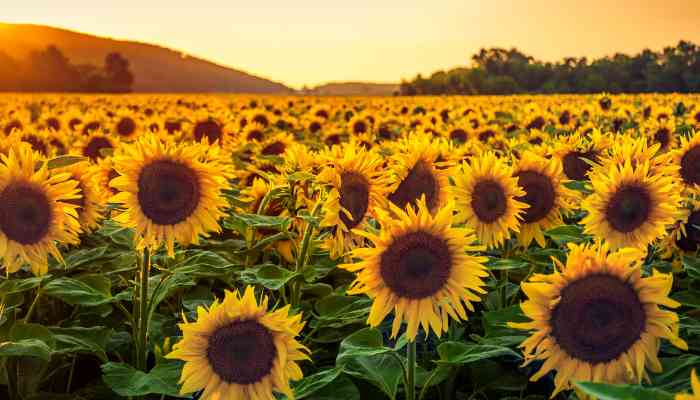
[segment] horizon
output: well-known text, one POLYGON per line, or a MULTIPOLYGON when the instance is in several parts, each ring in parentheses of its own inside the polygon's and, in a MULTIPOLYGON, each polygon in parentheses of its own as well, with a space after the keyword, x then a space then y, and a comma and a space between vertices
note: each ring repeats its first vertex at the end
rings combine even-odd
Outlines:
POLYGON ((584 6, 572 1, 550 4, 540 0, 524 5, 512 0, 502 0, 489 4, 443 0, 452 6, 431 5, 431 10, 424 10, 418 1, 409 1, 406 7, 393 8, 385 4, 378 8, 362 7, 370 2, 363 0, 352 6, 334 7, 315 0, 308 0, 295 8, 285 4, 273 9, 249 4, 236 9, 222 0, 210 1, 207 9, 191 9, 179 5, 156 8, 166 0, 157 0, 139 9, 135 0, 125 0, 117 6, 102 8, 85 0, 73 0, 60 10, 48 6, 51 0, 30 0, 4 8, 3 23, 44 25, 117 40, 135 41, 160 46, 281 83, 295 89, 333 83, 353 82, 398 84, 402 79, 409 80, 420 74, 427 77, 434 72, 469 65, 473 54, 488 47, 515 48, 539 60, 553 62, 568 57, 599 58, 617 53, 636 54, 646 48, 657 51, 685 39, 700 44, 700 1, 649 1, 640 9, 625 7, 637 3, 627 0, 611 5, 595 0, 584 6), (187 18, 201 21, 191 24, 197 29, 181 29, 187 18), (403 23, 399 28, 381 23, 397 20, 403 23), (220 7, 222 12, 212 12, 211 5, 220 7), (364 21, 351 27, 348 21, 364 21), (239 40, 219 40, 236 36, 239 40), (499 5, 507 5, 508 14, 499 5))

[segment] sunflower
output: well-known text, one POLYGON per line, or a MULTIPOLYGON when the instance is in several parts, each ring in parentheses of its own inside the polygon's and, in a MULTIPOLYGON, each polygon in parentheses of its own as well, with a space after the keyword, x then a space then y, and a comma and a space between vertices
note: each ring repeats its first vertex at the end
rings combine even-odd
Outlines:
POLYGON ((695 368, 691 373, 691 385, 693 392, 692 394, 687 394, 681 393, 674 395, 674 400, 700 400, 700 380, 696 374, 695 368))
POLYGON ((423 197, 416 208, 409 206, 404 210, 392 205, 389 213, 380 213, 378 219, 382 228, 378 234, 355 231, 373 243, 373 247, 357 248, 350 253, 352 257, 360 260, 352 264, 345 264, 339 266, 356 274, 356 278, 348 291, 349 295, 364 293, 374 300, 367 322, 372 326, 378 326, 391 311, 396 311, 392 327, 392 337, 396 337, 403 320, 407 322, 407 339, 414 341, 420 324, 427 333, 430 329, 439 336, 447 330, 449 317, 458 320, 467 320, 467 310, 474 312, 473 302, 481 301, 479 295, 485 293, 483 278, 488 275, 484 264, 486 257, 470 255, 467 251, 481 251, 483 247, 474 245, 476 238, 471 228, 452 228, 453 205, 449 203, 432 216, 423 197))
POLYGON ((294 138, 292 135, 285 133, 279 133, 275 135, 264 141, 260 145, 259 154, 263 156, 281 156, 294 142, 294 138))
POLYGON ((255 123, 251 123, 246 125, 241 134, 241 139, 244 139, 246 143, 251 142, 261 142, 266 138, 265 129, 262 125, 255 123))
POLYGON ((76 211, 82 231, 88 233, 97 228, 101 217, 102 209, 102 201, 104 197, 100 192, 100 189, 95 178, 95 167, 90 165, 88 161, 83 161, 62 168, 56 169, 54 173, 67 173, 71 177, 69 178, 79 183, 77 187, 80 197, 76 199, 66 200, 66 202, 77 206, 76 211))
POLYGON ((212 231, 221 231, 217 220, 223 216, 227 202, 220 192, 227 186, 227 182, 217 163, 208 163, 203 161, 207 146, 198 144, 186 145, 160 140, 154 137, 148 136, 123 149, 125 153, 114 157, 114 168, 121 175, 111 181, 111 186, 120 191, 109 201, 122 204, 126 209, 113 219, 125 226, 135 228, 138 248, 149 247, 156 248, 165 243, 169 257, 174 255, 174 243, 188 244, 196 243, 199 235, 204 235, 212 231))
POLYGON ((421 196, 425 196, 427 206, 431 212, 435 212, 448 201, 448 171, 439 169, 436 163, 439 153, 436 145, 429 135, 417 135, 413 134, 398 146, 400 151, 391 158, 387 179, 389 193, 388 198, 390 202, 403 209, 408 205, 415 205, 421 196))
POLYGON ((610 243, 612 247, 631 247, 644 248, 656 239, 666 234, 666 227, 672 225, 678 216, 681 197, 677 186, 673 177, 662 174, 650 174, 650 162, 637 163, 633 168, 629 159, 622 165, 611 165, 604 169, 596 169, 591 178, 593 193, 583 201, 582 206, 588 213, 582 221, 584 231, 610 243))
POLYGON ((324 244, 333 259, 343 256, 348 249, 361 242, 361 238, 352 233, 353 229, 364 229, 370 216, 376 217, 376 212, 384 202, 384 186, 381 180, 379 168, 382 162, 381 158, 363 148, 348 145, 338 158, 333 159, 320 173, 317 181, 328 186, 329 190, 324 205, 325 214, 320 227, 333 227, 334 233, 324 244))
POLYGON ((115 120, 112 131, 115 135, 119 136, 120 139, 128 141, 138 137, 141 131, 141 124, 139 120, 133 115, 129 113, 121 113, 115 120))
POLYGON ((528 205, 522 217, 522 224, 517 238, 523 246, 528 247, 533 239, 542 247, 546 245, 544 231, 562 224, 562 213, 571 208, 576 198, 576 194, 564 186, 566 180, 563 174, 561 163, 556 159, 546 159, 531 152, 525 152, 520 160, 516 164, 512 175, 518 179, 518 185, 524 190, 525 195, 515 199, 528 205))
POLYGON ((536 274, 520 285, 528 300, 520 304, 523 312, 532 322, 509 323, 512 328, 533 331, 532 335, 521 343, 526 365, 536 361, 544 361, 539 371, 530 380, 536 381, 553 369, 557 372, 554 380, 555 388, 552 397, 563 390, 571 388, 574 381, 588 381, 614 383, 639 383, 646 374, 645 365, 654 372, 661 372, 661 365, 657 357, 660 339, 665 338, 680 349, 687 349, 687 345, 679 336, 679 319, 676 313, 660 309, 659 305, 674 308, 680 304, 669 298, 673 276, 656 272, 647 277, 642 277, 641 265, 644 255, 641 250, 626 248, 612 253, 606 244, 589 246, 571 244, 566 266, 556 261, 559 270, 549 274, 536 274))
POLYGON ((370 120, 366 116, 362 115, 355 115, 348 123, 348 131, 353 135, 359 135, 371 132, 372 128, 372 124, 370 120))
POLYGON ((104 158, 118 147, 119 142, 117 137, 110 136, 99 133, 94 133, 78 141, 76 145, 77 151, 81 156, 88 157, 93 163, 104 158))
POLYGON ((80 228, 77 218, 76 206, 68 202, 81 197, 76 188, 77 182, 71 179, 68 173, 51 174, 46 163, 41 163, 39 155, 26 144, 20 144, 10 149, 8 154, 0 156, 0 256, 3 260, 3 265, 8 273, 15 272, 25 263, 29 265, 35 275, 44 275, 48 270, 47 256, 50 254, 59 261, 63 259, 55 243, 77 243, 77 233, 80 228), (36 170, 38 164, 42 165, 36 170))
POLYGON ((469 164, 462 163, 460 170, 454 177, 455 185, 453 189, 457 210, 457 220, 466 221, 467 225, 474 229, 480 242, 490 248, 500 246, 510 235, 510 231, 518 231, 523 212, 528 206, 514 198, 522 197, 526 194, 518 185, 518 179, 512 176, 512 169, 502 159, 498 159, 493 152, 488 152, 480 157, 474 157, 469 164))
POLYGON ((660 147, 660 151, 664 152, 675 149, 678 142, 676 132, 676 127, 673 121, 667 119, 663 119, 660 121, 653 121, 647 124, 644 128, 651 140, 650 141, 654 143, 658 143, 660 147))
POLYGON ((700 177, 700 134, 694 134, 688 139, 682 137, 680 147, 672 153, 673 164, 679 167, 680 176, 686 192, 695 193, 699 193, 700 177))
POLYGON ((249 286, 241 297, 238 291, 226 291, 224 301, 215 300, 208 309, 200 306, 197 310, 197 322, 189 322, 185 319, 179 326, 183 333, 183 338, 165 358, 185 361, 180 380, 182 395, 204 389, 200 400, 228 399, 233 400, 271 400, 275 398, 272 391, 284 394, 290 399, 295 399, 288 381, 300 379, 304 376, 296 361, 308 360, 308 350, 296 340, 304 325, 300 314, 289 316, 290 306, 268 313, 268 298, 264 295, 258 304, 253 289, 249 286))

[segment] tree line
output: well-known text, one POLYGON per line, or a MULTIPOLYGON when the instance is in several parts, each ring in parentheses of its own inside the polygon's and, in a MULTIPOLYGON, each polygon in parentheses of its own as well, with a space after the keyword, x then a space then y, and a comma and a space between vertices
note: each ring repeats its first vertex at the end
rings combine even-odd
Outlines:
POLYGON ((134 76, 129 67, 129 61, 120 54, 115 52, 108 54, 105 58, 104 65, 99 67, 91 64, 74 64, 55 46, 51 45, 44 49, 31 51, 24 60, 16 60, 0 50, 0 91, 25 92, 86 92, 109 93, 125 93, 130 92, 134 81, 134 76))
POLYGON ((681 41, 674 47, 665 47, 660 53, 647 49, 633 56, 619 53, 590 61, 585 57, 569 57, 557 62, 542 62, 513 48, 509 50, 501 48, 483 48, 471 58, 471 66, 436 72, 427 78, 420 75, 410 81, 402 81, 399 92, 404 95, 477 94, 558 93, 585 93, 608 92, 612 93, 675 92, 683 93, 700 92, 700 47, 689 41, 681 41))

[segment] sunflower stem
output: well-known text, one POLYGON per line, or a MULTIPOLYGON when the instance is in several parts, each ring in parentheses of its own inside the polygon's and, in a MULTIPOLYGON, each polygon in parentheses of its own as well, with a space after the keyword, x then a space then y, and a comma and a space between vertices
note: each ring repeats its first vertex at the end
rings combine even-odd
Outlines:
POLYGON ((41 286, 37 287, 37 291, 32 303, 31 304, 23 320, 23 323, 28 323, 35 309, 41 294, 41 286))
POLYGON ((406 391, 406 400, 416 400, 415 393, 416 395, 415 386, 416 358, 416 344, 415 340, 411 340, 413 341, 408 341, 407 348, 407 368, 406 391))
MULTIPOLYGON (((312 222, 308 222, 302 240, 300 250, 297 256, 295 267, 295 272, 300 272, 305 268, 308 256, 308 252, 313 234, 314 229, 314 225, 312 222)), ((292 308, 296 307, 301 302, 301 284, 297 278, 291 284, 291 290, 290 297, 292 308)), ((319 200, 314 207, 311 213, 311 217, 316 217, 321 209, 322 202, 319 200)))
POLYGON ((143 255, 139 273, 139 309, 137 337, 137 352, 138 350, 137 368, 145 372, 147 368, 147 358, 148 354, 147 347, 149 321, 148 320, 148 290, 150 270, 150 252, 148 248, 144 248, 143 255))

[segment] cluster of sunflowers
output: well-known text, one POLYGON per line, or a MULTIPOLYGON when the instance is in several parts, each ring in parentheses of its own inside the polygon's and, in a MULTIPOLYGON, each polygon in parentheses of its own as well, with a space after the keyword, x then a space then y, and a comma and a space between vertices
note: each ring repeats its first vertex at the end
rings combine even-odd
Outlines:
POLYGON ((518 385, 519 395, 610 396, 623 388, 684 399, 700 398, 700 384, 694 374, 689 395, 689 372, 700 360, 700 188, 700 96, 656 95, 364 98, 213 96, 5 96, 0 100, 0 254, 6 277, 0 281, 0 350, 9 398, 25 398, 19 380, 27 340, 40 340, 48 349, 46 362, 71 353, 67 393, 87 394, 71 387, 79 347, 65 351, 56 332, 105 326, 129 336, 126 353, 100 345, 103 381, 117 396, 196 394, 200 399, 332 398, 334 384, 348 397, 452 398, 454 393, 493 396, 504 393, 475 379, 467 367, 472 361, 498 363, 542 386, 518 385), (674 359, 683 360, 683 382, 666 390, 648 388, 674 359), (73 309, 59 321, 40 309, 56 302, 73 309), (398 374, 393 382, 367 365, 381 362, 398 374), (167 383, 157 374, 171 366, 179 378, 167 383), (98 322, 81 313, 106 305, 98 322), (39 331, 53 335, 50 340, 27 333, 39 331), (129 378, 143 383, 138 389, 128 385, 129 378), (167 325, 182 314, 183 323, 167 325))

